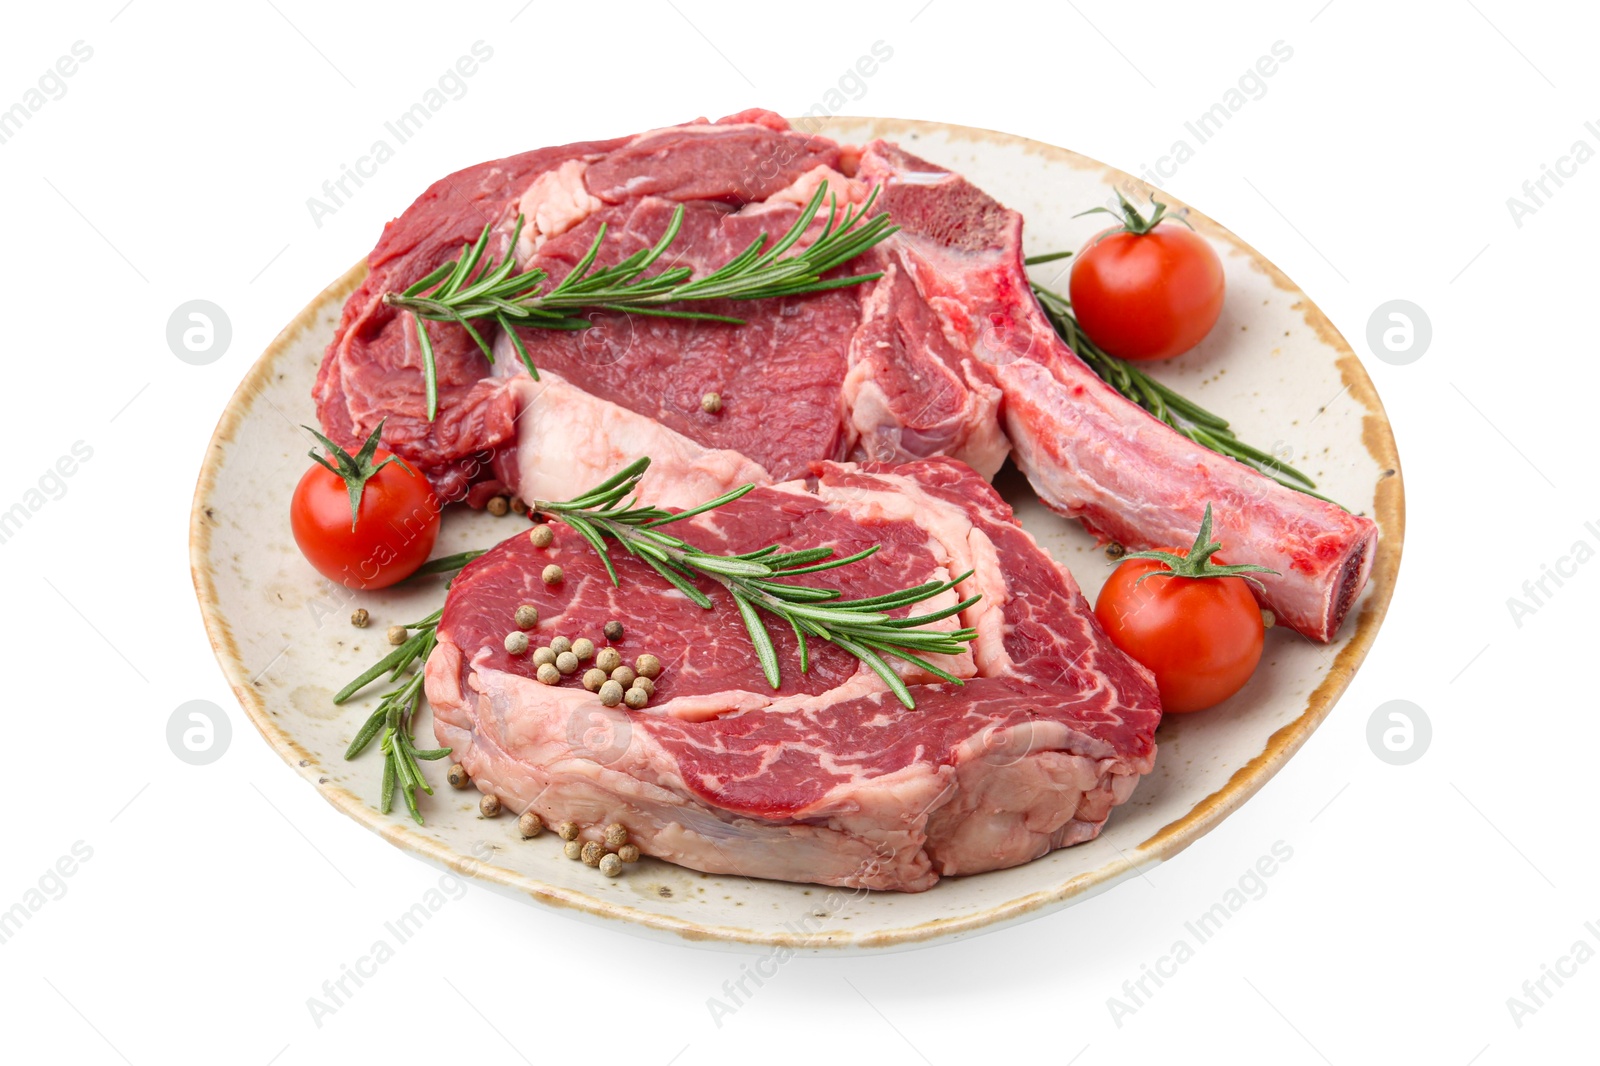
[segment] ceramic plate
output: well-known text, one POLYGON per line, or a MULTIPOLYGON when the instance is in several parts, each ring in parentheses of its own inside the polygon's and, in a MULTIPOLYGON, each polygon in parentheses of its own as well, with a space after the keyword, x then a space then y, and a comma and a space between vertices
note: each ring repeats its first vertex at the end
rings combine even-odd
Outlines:
MULTIPOLYGON (((444 763, 424 764, 438 792, 423 800, 427 825, 374 810, 382 763, 374 750, 349 763, 341 754, 377 697, 335 708, 330 695, 386 651, 385 626, 421 617, 437 606, 438 588, 355 595, 322 579, 301 559, 287 525, 287 499, 308 461, 301 423, 315 424, 310 387, 347 295, 364 275, 359 265, 316 297, 253 366, 220 418, 200 475, 190 524, 193 576, 210 639, 243 708, 267 740, 330 804, 400 847, 544 905, 661 936, 714 945, 826 952, 895 949, 972 935, 1080 901, 1171 857, 1209 831, 1279 771, 1328 713, 1372 643, 1393 589, 1403 536, 1403 498, 1398 458, 1379 398, 1358 360, 1316 306, 1274 266, 1227 230, 1194 212, 1190 221, 1218 248, 1226 267, 1228 295, 1221 321, 1200 348, 1155 373, 1233 423, 1241 437, 1286 455, 1343 505, 1376 518, 1381 530, 1371 581, 1335 643, 1320 647, 1281 627, 1270 632, 1260 671, 1242 694, 1208 713, 1170 718, 1159 727, 1157 765, 1095 840, 1008 870, 946 880, 924 894, 860 893, 808 885, 709 875, 646 859, 612 881, 563 856, 553 833, 522 842, 511 818, 480 818, 476 791, 456 792, 443 782, 444 763), (351 628, 347 617, 358 604, 371 610, 371 628, 351 628)), ((1128 175, 1060 148, 989 131, 924 122, 852 119, 831 121, 820 131, 846 143, 885 137, 962 174, 1025 216, 1028 253, 1077 248, 1105 222, 1072 214, 1108 200, 1117 185, 1141 199, 1148 190, 1128 175)), ((1078 525, 1046 511, 1009 466, 999 483, 1026 528, 1073 572, 1091 601, 1112 565, 1078 525)), ((435 553, 490 546, 519 529, 518 519, 451 511, 435 553)), ((1059 275, 1062 263, 1035 268, 1043 281, 1059 275)), ((431 719, 422 714, 418 738, 431 738, 431 719)))

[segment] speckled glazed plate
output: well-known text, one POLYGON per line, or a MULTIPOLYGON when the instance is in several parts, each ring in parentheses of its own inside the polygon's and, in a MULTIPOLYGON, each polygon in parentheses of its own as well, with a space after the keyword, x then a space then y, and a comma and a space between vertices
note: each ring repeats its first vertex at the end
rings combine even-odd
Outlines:
MULTIPOLYGON (((1222 320, 1201 347, 1156 373, 1233 423, 1243 438, 1288 455, 1333 498, 1376 519, 1382 531, 1370 582, 1335 643, 1320 647, 1282 628, 1271 631, 1261 669, 1243 693, 1209 713, 1171 718, 1159 728, 1157 765, 1094 840, 1013 869, 945 880, 924 894, 867 893, 700 873, 646 858, 614 881, 564 857, 553 833, 522 842, 511 818, 482 819, 475 791, 454 792, 443 781, 443 763, 424 764, 438 791, 424 803, 427 825, 375 811, 381 764, 374 752, 347 763, 341 754, 376 697, 335 708, 331 694, 385 651, 384 626, 423 616, 437 606, 438 588, 354 595, 321 579, 298 555, 287 524, 287 500, 308 459, 300 423, 315 422, 309 389, 346 297, 365 273, 359 265, 316 297, 256 362, 223 412, 200 473, 191 522, 192 573, 210 639, 243 708, 273 748, 334 806, 398 846, 541 904, 659 936, 710 945, 830 952, 896 949, 954 939, 1045 914, 1101 891, 1180 852, 1220 822, 1280 770, 1332 708, 1374 640, 1393 589, 1403 537, 1403 497, 1398 458, 1379 398, 1359 361, 1315 305, 1274 266, 1221 226, 1193 212, 1192 223, 1220 250, 1229 289, 1222 320), (355 630, 346 619, 356 605, 370 609, 373 627, 355 630)), ((1025 216, 1029 253, 1079 247, 1104 221, 1072 214, 1108 200, 1117 184, 1142 198, 1147 190, 1128 175, 1063 149, 995 132, 925 122, 851 119, 830 121, 820 131, 846 143, 886 137, 965 175, 1025 216)), ((1091 601, 1112 565, 1077 524, 1048 513, 1009 466, 999 482, 1024 525, 1073 572, 1091 601)), ((446 516, 437 554, 491 545, 518 529, 516 519, 453 511, 446 516)), ((431 737, 431 720, 423 714, 418 734, 431 737)), ((1036 267, 1047 280, 1062 268, 1036 267)))

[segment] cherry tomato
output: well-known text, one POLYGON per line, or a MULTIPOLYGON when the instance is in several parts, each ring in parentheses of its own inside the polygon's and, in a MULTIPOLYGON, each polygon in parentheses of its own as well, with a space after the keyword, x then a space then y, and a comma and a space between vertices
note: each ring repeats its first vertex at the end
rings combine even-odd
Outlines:
POLYGON ((317 434, 329 451, 326 458, 311 453, 318 464, 305 471, 293 494, 290 516, 294 539, 305 557, 319 573, 350 588, 366 590, 388 587, 413 573, 430 555, 440 527, 442 506, 425 477, 398 457, 377 447, 381 424, 355 457, 317 434))
POLYGON ((1069 298, 1081 329, 1108 354, 1135 361, 1166 359, 1189 350, 1199 343, 1217 322, 1223 304, 1225 284, 1221 260, 1207 241, 1182 224, 1160 220, 1166 205, 1159 204, 1148 221, 1123 199, 1125 223, 1098 235, 1077 255, 1070 275, 1069 298))
MULTIPOLYGON (((1096 616, 1116 646, 1154 672, 1165 713, 1186 713, 1211 707, 1238 692, 1252 676, 1263 651, 1264 627, 1260 608, 1244 578, 1237 576, 1184 577, 1172 575, 1168 564, 1157 559, 1129 558, 1112 573, 1094 604, 1096 616), (1139 581, 1146 573, 1159 575, 1139 581)), ((1166 549, 1175 556, 1188 557, 1187 549, 1166 549)))

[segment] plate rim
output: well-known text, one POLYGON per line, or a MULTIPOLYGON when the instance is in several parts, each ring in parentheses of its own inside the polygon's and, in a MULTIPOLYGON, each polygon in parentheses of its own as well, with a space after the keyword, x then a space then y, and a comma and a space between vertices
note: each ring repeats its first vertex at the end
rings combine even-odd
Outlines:
MULTIPOLYGON (((1373 518, 1380 530, 1367 592, 1351 634, 1299 715, 1270 735, 1262 751, 1234 772, 1226 783, 1131 849, 1140 861, 1118 858, 1055 885, 968 913, 860 935, 797 934, 699 922, 647 911, 575 890, 560 888, 504 868, 481 863, 419 832, 411 822, 383 815, 358 795, 323 778, 314 758, 277 724, 240 660, 230 624, 222 615, 210 559, 211 535, 207 502, 215 487, 222 456, 251 411, 258 391, 294 340, 311 327, 331 301, 345 299, 367 275, 365 258, 323 289, 278 334, 254 362, 230 397, 209 439, 192 500, 189 525, 190 569, 206 633, 223 673, 245 713, 274 750, 336 808, 396 847, 464 875, 479 878, 548 904, 701 945, 833 953, 908 948, 959 937, 1040 916, 1058 904, 1098 893, 1150 866, 1171 859, 1222 822, 1269 781, 1327 717, 1370 650, 1392 598, 1403 547, 1405 519, 1403 474, 1394 437, 1382 402, 1361 361, 1321 309, 1270 260, 1225 227, 1161 189, 1172 204, 1188 208, 1195 227, 1232 245, 1266 273, 1277 288, 1299 295, 1301 316, 1323 344, 1335 350, 1337 367, 1350 395, 1364 407, 1362 441, 1381 473, 1375 488, 1373 518)), ((1145 194, 1155 190, 1137 177, 1069 149, 995 130, 926 120, 839 116, 806 120, 809 133, 852 124, 870 124, 877 137, 941 133, 958 140, 1006 142, 1072 167, 1105 171, 1119 186, 1145 194)))

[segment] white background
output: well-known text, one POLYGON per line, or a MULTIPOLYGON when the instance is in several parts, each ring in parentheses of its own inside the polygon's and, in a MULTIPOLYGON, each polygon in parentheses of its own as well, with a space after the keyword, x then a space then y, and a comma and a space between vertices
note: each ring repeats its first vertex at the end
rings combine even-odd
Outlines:
POLYGON ((286 0, 209 4, 108 1, 9 7, 0 46, 0 107, 10 106, 79 39, 94 54, 0 151, 5 263, 3 510, 80 439, 94 455, 0 552, 12 743, 0 909, 11 906, 80 840, 93 855, 0 951, 7 1058, 80 1062, 289 1064, 404 1055, 411 1061, 976 1062, 1028 1052, 1028 1062, 1496 1063, 1590 1059, 1600 964, 1585 964, 1518 1027, 1506 1003, 1600 919, 1593 841, 1594 611, 1600 566, 1585 565, 1518 627, 1505 602, 1580 540, 1600 544, 1592 455, 1597 162, 1585 165, 1519 226, 1505 203, 1600 120, 1592 46, 1599 25, 1576 4, 1263 1, 1200 16, 1193 5, 933 3, 795 7, 530 3, 335 5, 286 0), (262 743, 225 687, 201 627, 188 575, 186 527, 192 485, 216 417, 253 359, 307 300, 369 250, 382 226, 434 178, 485 157, 762 106, 793 115, 809 110, 878 39, 894 53, 843 113, 942 119, 1030 136, 1139 172, 1280 39, 1294 57, 1167 186, 1256 246, 1305 287, 1362 355, 1395 424, 1408 492, 1406 552, 1392 609, 1368 661, 1327 722, 1281 775, 1219 829, 1151 875, 1028 925, 925 951, 867 958, 795 959, 719 1028, 705 1006, 746 959, 602 929, 471 887, 319 1028, 305 1005, 439 877, 330 808, 262 743), (450 105, 319 228, 304 204, 480 38, 495 53, 450 105), (1106 1003, 1280 840, 1294 853, 1253 901, 1119 1027, 1106 1003), (1433 720, 1433 746, 1411 766, 1386 766, 1367 748, 1367 716, 1389 699, 1415 700, 1433 720), (228 354, 208 367, 180 363, 164 341, 168 314, 194 297, 219 303, 234 326, 228 354), (1378 362, 1365 343, 1368 315, 1391 298, 1415 300, 1432 319, 1432 347, 1407 367, 1378 362), (229 708, 234 743, 212 766, 185 766, 166 747, 171 710, 194 698, 229 708))

